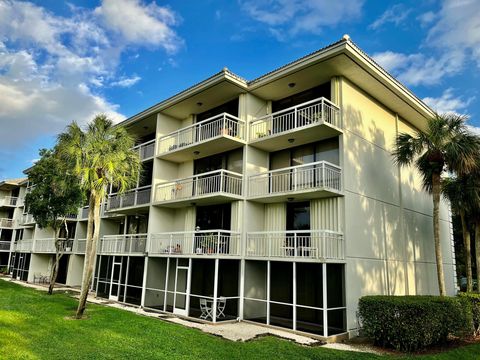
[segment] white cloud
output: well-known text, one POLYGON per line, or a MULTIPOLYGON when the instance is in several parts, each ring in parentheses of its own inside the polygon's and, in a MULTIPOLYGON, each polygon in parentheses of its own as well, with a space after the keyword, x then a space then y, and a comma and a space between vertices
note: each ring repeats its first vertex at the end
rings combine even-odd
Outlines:
POLYGON ((129 43, 159 46, 170 52, 175 52, 182 45, 182 41, 171 27, 177 25, 179 18, 172 10, 167 7, 162 7, 153 2, 147 5, 138 0, 104 0, 101 6, 97 7, 94 12, 101 17, 108 28, 121 35, 125 41, 129 43))
POLYGON ((445 0, 441 9, 438 15, 439 20, 435 24, 430 30, 427 39, 428 43, 440 48, 450 50, 461 50, 473 55, 476 60, 480 62, 480 16, 477 15, 480 13, 480 2, 477 0, 445 0))
POLYGON ((41 135, 54 134, 63 130, 67 123, 73 120, 84 123, 98 113, 105 113, 117 121, 125 118, 119 111, 119 106, 108 101, 101 92, 105 85, 129 87, 141 80, 137 75, 116 76, 122 54, 130 47, 148 46, 154 48, 161 48, 170 53, 178 49, 182 41, 176 34, 173 27, 177 24, 177 15, 171 10, 152 3, 147 5, 135 0, 105 1, 94 10, 70 6, 71 16, 58 16, 33 3, 8 0, 0 0, 0 126, 8 131, 0 131, 0 150, 27 142, 41 135), (116 29, 120 21, 125 30, 116 29), (111 18, 114 14, 118 16, 116 22, 111 18))
POLYGON ((111 83, 110 85, 112 86, 123 87, 125 88, 130 87, 134 85, 141 80, 141 77, 140 77, 136 75, 134 76, 129 78, 127 77, 123 77, 118 80, 111 83))
POLYGON ((391 7, 385 11, 382 15, 371 24, 370 23, 369 28, 375 30, 383 26, 388 23, 392 23, 397 27, 405 21, 412 11, 412 9, 408 9, 402 4, 396 4, 391 7))
POLYGON ((427 97, 423 99, 424 102, 437 112, 442 113, 453 113, 460 114, 465 113, 467 108, 474 99, 474 96, 467 99, 460 97, 455 96, 452 88, 449 88, 444 91, 440 97, 427 97))
POLYGON ((440 83, 445 76, 453 75, 459 72, 462 68, 464 60, 464 54, 461 52, 449 52, 437 57, 428 57, 420 53, 408 54, 387 51, 385 52, 377 53, 373 55, 374 60, 404 83, 408 85, 431 85, 440 83))
POLYGON ((364 0, 348 0, 340 1, 318 0, 245 0, 240 2, 242 8, 250 17, 259 22, 269 25, 271 33, 278 38, 281 39, 300 33, 319 33, 325 27, 332 27, 340 23, 351 21, 359 17, 361 13, 364 0))
POLYGON ((427 48, 430 54, 427 56, 422 53, 405 54, 389 52, 375 54, 377 61, 388 69, 402 81, 410 85, 430 85, 440 83, 447 78, 457 74, 464 70, 468 63, 473 60, 480 68, 480 15, 480 0, 444 0, 440 10, 436 13, 430 11, 417 17, 421 26, 430 26, 427 36, 420 49, 424 52, 427 48))

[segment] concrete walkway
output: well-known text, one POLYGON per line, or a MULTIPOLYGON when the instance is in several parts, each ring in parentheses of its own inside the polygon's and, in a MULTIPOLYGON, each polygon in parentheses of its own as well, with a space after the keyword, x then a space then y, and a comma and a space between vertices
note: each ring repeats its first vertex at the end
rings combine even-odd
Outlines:
MULTIPOLYGON (((278 337, 292 341, 304 346, 320 345, 326 348, 362 352, 379 353, 377 350, 369 346, 361 345, 353 345, 342 343, 336 343, 324 344, 319 340, 306 336, 296 334, 286 331, 278 329, 274 329, 262 326, 244 322, 208 324, 196 322, 177 317, 171 314, 161 313, 146 311, 142 308, 123 304, 96 297, 92 294, 88 296, 87 302, 107 306, 135 313, 139 315, 150 317, 200 330, 206 333, 218 336, 233 341, 249 341, 258 337, 269 335, 278 337)), ((8 277, 1 278, 1 280, 9 281, 20 285, 26 287, 44 291, 48 291, 48 285, 26 283, 26 282, 14 280, 8 277)), ((56 287, 54 292, 65 292, 78 299, 79 289, 70 287, 56 287), (72 292, 77 294, 71 294, 72 292)))

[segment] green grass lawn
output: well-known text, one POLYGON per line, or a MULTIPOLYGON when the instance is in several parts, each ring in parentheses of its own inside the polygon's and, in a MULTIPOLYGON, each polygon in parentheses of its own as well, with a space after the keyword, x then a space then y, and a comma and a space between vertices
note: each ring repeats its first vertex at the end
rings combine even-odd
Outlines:
MULTIPOLYGON (((46 293, 22 287, 0 279, 0 359, 119 359, 123 358, 134 359, 347 359, 383 359, 384 357, 374 355, 331 350, 318 347, 299 346, 292 342, 271 337, 265 337, 244 343, 228 341, 196 330, 112 308, 89 304, 87 312, 89 319, 80 321, 67 319, 76 310, 76 301, 67 295, 57 294, 49 297, 46 293)), ((443 354, 414 357, 418 359, 480 359, 480 344, 455 349, 443 354)))

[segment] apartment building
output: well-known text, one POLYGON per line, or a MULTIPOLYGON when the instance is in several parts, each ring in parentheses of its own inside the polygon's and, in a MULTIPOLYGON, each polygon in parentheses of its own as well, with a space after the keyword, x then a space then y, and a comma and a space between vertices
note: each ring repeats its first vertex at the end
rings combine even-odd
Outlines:
MULTIPOLYGON (((139 138, 138 149, 144 167, 135 188, 121 195, 112 188, 102 211, 101 236, 92 290, 100 297, 210 322, 243 320, 332 338, 353 332, 358 326, 356 311, 359 297, 371 294, 438 294, 434 253, 431 196, 422 190, 420 176, 412 168, 400 168, 394 164, 391 154, 396 134, 424 128, 433 111, 378 65, 346 36, 337 42, 251 81, 247 81, 226 69, 120 123, 139 138)), ((52 261, 52 234, 23 222, 23 235, 15 249, 13 275, 33 282, 36 273, 46 273, 52 261)), ((70 285, 79 285, 82 272, 88 208, 83 208, 72 222, 72 244, 66 251, 61 280, 70 285)), ((456 287, 455 264, 449 208, 445 202, 441 208, 441 229, 447 292, 454 295, 456 287)))

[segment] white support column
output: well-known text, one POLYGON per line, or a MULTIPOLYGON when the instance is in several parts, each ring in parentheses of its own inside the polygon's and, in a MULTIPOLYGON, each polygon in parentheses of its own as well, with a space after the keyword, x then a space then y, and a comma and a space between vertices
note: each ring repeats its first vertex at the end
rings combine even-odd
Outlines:
POLYGON ((165 283, 164 304, 164 309, 162 310, 166 311, 167 307, 167 302, 168 288, 169 270, 170 261, 170 257, 167 258, 165 283))
POLYGON ((190 296, 191 288, 191 281, 192 263, 192 258, 189 258, 188 271, 187 281, 186 296, 186 307, 185 305, 187 316, 189 315, 190 296))
POLYGON ((327 264, 323 262, 322 267, 322 279, 323 301, 323 328, 324 336, 328 338, 328 326, 327 297, 327 264))
POLYGON ((267 263, 267 306, 266 311, 267 319, 266 324, 269 325, 270 325, 270 271, 271 267, 270 264, 270 260, 268 260, 267 263))
POLYGON ((148 258, 146 255, 144 263, 143 279, 142 284, 141 307, 143 308, 145 305, 145 300, 147 280, 148 262, 148 258))
POLYGON ((214 281, 214 292, 213 297, 214 295, 212 310, 212 320, 214 323, 216 322, 217 308, 218 285, 218 273, 219 261, 218 257, 215 261, 214 281))
POLYGON ((240 261, 239 288, 239 313, 238 315, 239 319, 243 320, 244 318, 244 299, 245 279, 245 259, 241 259, 240 261))
POLYGON ((293 330, 296 330, 296 322, 297 318, 296 313, 297 296, 296 285, 296 262, 294 262, 292 263, 293 267, 293 330))

